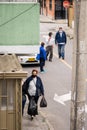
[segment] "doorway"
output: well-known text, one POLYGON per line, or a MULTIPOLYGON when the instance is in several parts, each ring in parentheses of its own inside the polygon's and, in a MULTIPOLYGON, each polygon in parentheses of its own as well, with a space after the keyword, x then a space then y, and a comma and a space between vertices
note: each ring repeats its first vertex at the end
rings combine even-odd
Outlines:
POLYGON ((65 19, 65 8, 63 6, 63 0, 55 0, 55 19, 65 19))

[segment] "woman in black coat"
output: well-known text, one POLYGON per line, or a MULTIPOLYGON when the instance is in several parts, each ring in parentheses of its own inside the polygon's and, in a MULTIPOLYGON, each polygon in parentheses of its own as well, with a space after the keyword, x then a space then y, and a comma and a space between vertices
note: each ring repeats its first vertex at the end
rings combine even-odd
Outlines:
MULTIPOLYGON (((31 100, 32 96, 34 98, 36 105, 37 103, 37 107, 38 105, 38 100, 41 95, 44 96, 44 89, 42 81, 40 77, 38 75, 37 77, 38 71, 34 69, 33 71, 32 69, 32 75, 31 76, 27 78, 22 87, 22 93, 28 96, 28 99, 31 100)), ((36 113, 33 115, 37 115, 38 113, 38 107, 37 108, 36 113)))

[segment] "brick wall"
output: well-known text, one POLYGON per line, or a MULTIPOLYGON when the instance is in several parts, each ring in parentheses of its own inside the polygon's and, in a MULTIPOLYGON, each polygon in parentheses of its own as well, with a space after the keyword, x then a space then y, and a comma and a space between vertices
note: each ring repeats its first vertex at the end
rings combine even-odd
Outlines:
POLYGON ((50 5, 49 7, 50 0, 46 0, 46 7, 44 7, 44 0, 43 3, 43 14, 53 19, 55 18, 55 0, 52 0, 52 9, 50 11, 50 5))

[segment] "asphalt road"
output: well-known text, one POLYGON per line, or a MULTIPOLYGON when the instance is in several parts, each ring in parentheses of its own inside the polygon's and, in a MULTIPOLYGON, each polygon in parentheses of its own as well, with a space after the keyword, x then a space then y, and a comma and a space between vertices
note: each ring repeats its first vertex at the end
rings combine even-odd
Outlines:
MULTIPOLYGON (((28 71, 29 76, 30 75, 33 68, 36 68, 39 72, 38 74, 41 78, 43 82, 45 90, 45 96, 47 100, 48 104, 48 107, 43 109, 39 108, 45 116, 50 122, 55 130, 70 130, 70 95, 72 79, 72 60, 73 44, 74 44, 72 39, 71 41, 68 37, 67 43, 65 49, 65 60, 59 59, 57 53, 57 46, 54 46, 54 55, 53 60, 52 62, 46 61, 46 63, 45 67, 46 73, 42 74, 41 74, 38 66, 29 66, 22 68, 27 71, 28 71)), ((44 41, 44 40, 50 30, 51 31, 53 32, 53 36, 54 38, 57 29, 59 25, 51 23, 50 24, 42 23, 40 26, 40 41, 44 41)))

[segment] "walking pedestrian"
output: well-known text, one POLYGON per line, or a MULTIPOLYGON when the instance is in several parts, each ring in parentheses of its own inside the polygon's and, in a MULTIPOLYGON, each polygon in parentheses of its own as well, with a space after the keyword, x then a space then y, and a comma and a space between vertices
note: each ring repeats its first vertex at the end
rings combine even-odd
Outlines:
POLYGON ((54 39, 52 37, 53 33, 52 35, 52 32, 49 32, 48 37, 46 39, 46 58, 50 60, 49 61, 53 62, 52 61, 53 55, 53 49, 54 39), (48 57, 49 55, 49 59, 48 57))
POLYGON ((67 41, 65 30, 64 32, 61 26, 55 36, 55 44, 58 45, 58 54, 60 59, 62 57, 63 60, 65 57, 65 45, 67 41))
POLYGON ((31 76, 28 77, 25 81, 23 85, 23 93, 27 95, 29 100, 29 102, 30 102, 32 98, 33 98, 36 104, 36 110, 33 112, 32 113, 28 112, 29 116, 30 114, 32 119, 34 117, 32 116, 38 115, 38 100, 41 95, 44 97, 44 89, 42 81, 40 77, 36 75, 38 74, 38 72, 35 68, 34 70, 33 68, 31 76))
POLYGON ((45 66, 46 56, 46 51, 44 47, 45 44, 46 43, 42 42, 40 48, 39 52, 40 50, 40 72, 42 73, 46 72, 45 71, 43 67, 45 66))

